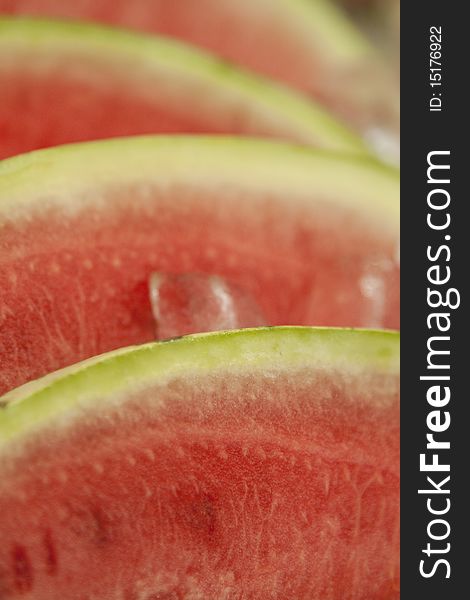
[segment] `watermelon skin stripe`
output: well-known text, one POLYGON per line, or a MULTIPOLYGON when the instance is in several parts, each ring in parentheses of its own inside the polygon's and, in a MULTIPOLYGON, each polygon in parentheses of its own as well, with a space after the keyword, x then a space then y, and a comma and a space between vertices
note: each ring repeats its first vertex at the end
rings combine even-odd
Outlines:
POLYGON ((31 55, 32 64, 46 65, 64 61, 67 56, 85 68, 88 60, 92 65, 99 61, 109 69, 111 81, 118 76, 127 85, 133 85, 145 95, 158 94, 159 86, 175 87, 177 96, 199 93, 204 108, 204 97, 214 97, 212 110, 223 110, 225 102, 245 109, 248 115, 255 116, 261 127, 275 135, 307 144, 358 154, 369 154, 365 142, 345 125, 314 101, 280 84, 249 72, 200 49, 169 38, 139 34, 116 28, 86 23, 23 18, 0 17, 0 53, 2 60, 0 71, 12 64, 14 68, 16 56, 31 55))
POLYGON ((355 376, 372 368, 383 374, 399 375, 399 333, 389 331, 355 330, 328 328, 293 327, 272 327, 194 335, 159 343, 152 343, 111 352, 60 370, 9 392, 0 399, 0 447, 18 439, 36 429, 47 425, 56 418, 75 408, 93 407, 97 399, 112 398, 135 386, 142 388, 156 382, 163 384, 172 379, 219 371, 226 372, 264 371, 268 369, 301 369, 313 364, 316 369, 342 370, 355 376))

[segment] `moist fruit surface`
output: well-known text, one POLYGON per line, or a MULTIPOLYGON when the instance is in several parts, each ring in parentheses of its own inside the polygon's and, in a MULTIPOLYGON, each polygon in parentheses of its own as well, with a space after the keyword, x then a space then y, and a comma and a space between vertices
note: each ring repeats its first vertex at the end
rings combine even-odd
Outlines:
POLYGON ((4 600, 121 599, 283 599, 361 600, 398 598, 399 496, 398 338, 392 333, 277 328, 195 336, 106 355, 21 388, 3 399, 7 403, 0 413, 0 538, 0 588, 4 600))
POLYGON ((268 325, 295 324, 397 327, 399 318, 398 211, 398 180, 394 171, 369 160, 347 158, 264 141, 229 138, 146 137, 77 145, 42 151, 4 161, 0 168, 1 278, 0 293, 1 389, 5 391, 48 372, 102 352, 155 339, 155 321, 149 296, 149 282, 153 273, 218 275, 230 286, 239 287, 247 301, 257 307, 268 325))

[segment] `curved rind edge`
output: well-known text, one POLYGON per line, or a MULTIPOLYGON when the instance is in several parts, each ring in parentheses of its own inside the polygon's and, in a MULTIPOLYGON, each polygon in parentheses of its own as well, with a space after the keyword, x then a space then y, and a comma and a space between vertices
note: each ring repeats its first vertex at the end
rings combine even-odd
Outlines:
POLYGON ((163 342, 158 342, 121 349, 101 355, 66 368, 24 385, 0 398, 0 446, 40 427, 64 412, 76 408, 92 407, 99 397, 101 407, 104 399, 122 395, 127 391, 144 388, 152 383, 164 383, 172 379, 224 372, 234 373, 279 370, 293 370, 315 364, 316 369, 333 369, 357 375, 372 370, 385 374, 399 375, 399 333, 389 331, 329 328, 293 327, 276 327, 238 330, 193 335, 163 342))
POLYGON ((287 143, 254 138, 231 136, 148 135, 78 143, 40 150, 17 156, 0 162, 0 222, 2 217, 13 220, 17 212, 42 205, 45 198, 71 210, 75 210, 74 197, 82 191, 94 190, 101 185, 133 185, 142 181, 164 185, 183 182, 198 185, 233 185, 262 192, 268 190, 294 197, 304 197, 309 193, 322 200, 341 203, 353 209, 384 216, 383 222, 391 222, 398 230, 399 216, 399 176, 397 170, 369 157, 355 157, 342 153, 335 153, 287 143))
POLYGON ((130 57, 138 61, 137 65, 145 71, 144 81, 148 86, 152 72, 159 76, 161 69, 180 74, 181 80, 198 81, 216 91, 227 93, 244 100, 248 104, 255 106, 265 114, 271 114, 272 119, 291 129, 292 135, 311 143, 359 154, 370 154, 365 141, 347 125, 314 100, 283 84, 224 60, 206 50, 173 38, 131 31, 118 27, 94 23, 25 17, 10 17, 0 15, 0 48, 4 47, 2 53, 8 57, 7 49, 28 48, 32 51, 45 53, 47 49, 60 57, 67 51, 92 57, 99 56, 119 65, 130 57))

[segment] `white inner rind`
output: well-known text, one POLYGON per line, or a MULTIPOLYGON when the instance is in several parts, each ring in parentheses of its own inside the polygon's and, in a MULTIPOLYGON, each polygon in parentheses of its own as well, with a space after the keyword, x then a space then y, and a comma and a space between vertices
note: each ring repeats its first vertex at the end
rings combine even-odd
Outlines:
POLYGON ((396 171, 372 160, 347 157, 285 144, 244 138, 217 136, 142 136, 70 145, 33 152, 0 162, 0 220, 13 221, 35 207, 42 209, 45 203, 74 215, 89 204, 95 206, 101 190, 123 188, 145 184, 165 189, 173 185, 196 186, 201 189, 246 190, 263 195, 274 194, 292 202, 303 202, 307 207, 316 202, 326 202, 355 211, 376 221, 376 225, 398 236, 399 220, 399 181, 396 171))
POLYGON ((22 63, 33 73, 63 72, 93 83, 93 78, 116 80, 118 89, 124 86, 138 96, 162 100, 163 105, 171 106, 185 114, 193 112, 212 115, 215 120, 219 114, 243 113, 243 118, 269 132, 305 143, 328 148, 366 154, 367 150, 361 139, 314 102, 278 84, 233 66, 206 52, 169 38, 137 34, 97 25, 56 21, 0 18, 0 54, 2 58, 0 69, 17 71, 22 63))
POLYGON ((286 372, 310 367, 318 372, 338 371, 354 378, 371 371, 386 375, 399 373, 399 335, 392 332, 300 327, 276 327, 194 335, 163 343, 153 343, 108 353, 61 370, 9 392, 1 400, 3 407, 0 411, 0 446, 38 429, 70 411, 81 411, 105 402, 112 402, 119 398, 125 399, 127 393, 180 378, 198 378, 219 373, 235 376, 239 373, 252 373, 270 371, 286 372))

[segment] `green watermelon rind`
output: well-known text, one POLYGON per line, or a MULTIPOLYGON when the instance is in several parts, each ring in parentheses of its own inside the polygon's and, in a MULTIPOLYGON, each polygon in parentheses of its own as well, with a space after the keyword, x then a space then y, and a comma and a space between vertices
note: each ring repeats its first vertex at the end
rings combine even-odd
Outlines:
POLYGON ((191 335, 164 342, 158 342, 121 349, 98 356, 52 373, 9 392, 0 399, 0 448, 44 426, 61 416, 74 411, 81 412, 120 397, 125 397, 126 393, 157 383, 162 385, 174 379, 189 378, 220 373, 236 374, 282 370, 293 372, 309 366, 331 373, 339 372, 357 376, 372 371, 386 375, 399 375, 399 334, 393 331, 283 326, 191 335))
POLYGON ((223 136, 138 136, 66 145, 20 155, 0 162, 0 222, 13 221, 23 213, 30 216, 32 208, 41 211, 46 198, 49 206, 56 206, 63 210, 76 211, 98 203, 96 191, 108 187, 119 189, 138 184, 165 186, 176 184, 229 188, 234 190, 278 194, 295 202, 304 200, 309 207, 315 202, 330 203, 367 215, 380 227, 397 236, 399 225, 399 176, 397 170, 368 157, 355 157, 283 143, 251 138, 223 136))
POLYGON ((163 71, 179 74, 182 82, 187 81, 195 82, 208 92, 216 95, 239 98, 248 105, 257 109, 264 117, 269 116, 274 124, 285 128, 286 132, 300 142, 358 154, 368 154, 369 150, 361 138, 320 106, 302 94, 261 76, 253 74, 198 48, 167 37, 137 33, 114 27, 80 22, 0 16, 0 54, 4 61, 9 60, 18 52, 50 53, 63 58, 68 52, 93 59, 100 58, 120 68, 131 60, 133 76, 141 70, 147 85, 163 71))

